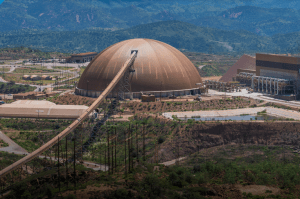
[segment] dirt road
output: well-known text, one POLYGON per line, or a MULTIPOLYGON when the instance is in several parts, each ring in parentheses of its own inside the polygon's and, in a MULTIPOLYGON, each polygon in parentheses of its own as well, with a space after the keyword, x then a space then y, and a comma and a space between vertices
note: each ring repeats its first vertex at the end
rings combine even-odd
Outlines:
POLYGON ((159 164, 162 164, 166 166, 168 166, 172 165, 176 163, 176 161, 180 161, 186 159, 186 157, 179 157, 181 158, 170 160, 172 161, 169 161, 161 163, 159 164))
POLYGON ((21 154, 27 153, 27 151, 17 144, 7 136, 3 133, 0 130, 0 139, 1 139, 8 144, 10 145, 7 147, 0 148, 0 151, 13 152, 17 152, 21 154))

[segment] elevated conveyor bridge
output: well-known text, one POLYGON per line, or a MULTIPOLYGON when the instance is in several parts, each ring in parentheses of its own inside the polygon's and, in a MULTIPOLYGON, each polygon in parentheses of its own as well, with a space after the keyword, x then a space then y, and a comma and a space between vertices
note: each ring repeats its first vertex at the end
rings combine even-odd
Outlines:
POLYGON ((19 168, 23 165, 37 157, 58 143, 58 141, 64 138, 69 134, 90 115, 90 113, 98 107, 103 101, 106 97, 116 86, 120 81, 122 81, 123 76, 129 71, 132 71, 131 67, 134 61, 137 56, 137 50, 132 50, 131 53, 130 57, 123 65, 120 70, 111 82, 93 104, 79 117, 71 124, 64 130, 56 136, 39 148, 33 152, 26 156, 9 166, 0 171, 0 178, 9 173, 19 168))

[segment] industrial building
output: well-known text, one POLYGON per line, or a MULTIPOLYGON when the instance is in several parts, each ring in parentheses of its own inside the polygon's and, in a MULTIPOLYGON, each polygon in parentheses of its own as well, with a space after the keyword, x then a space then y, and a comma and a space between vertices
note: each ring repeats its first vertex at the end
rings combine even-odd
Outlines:
POLYGON ((30 79, 33 81, 36 81, 41 80, 41 77, 37 75, 31 75, 30 79))
POLYGON ((52 80, 52 76, 46 75, 42 75, 41 79, 44 80, 52 80))
POLYGON ((31 77, 32 76, 28 75, 23 75, 22 79, 25 80, 31 80, 30 76, 31 77))
MULTIPOLYGON (((79 95, 94 97, 98 97, 109 84, 119 71, 124 63, 130 56, 132 51, 137 51, 137 56, 131 67, 132 69, 128 77, 127 85, 123 84, 126 88, 125 98, 141 98, 143 93, 147 93, 157 97, 181 96, 186 95, 193 95, 201 93, 198 84, 203 82, 196 68, 190 60, 181 52, 168 44, 159 41, 148 39, 132 39, 117 43, 104 50, 95 57, 87 67, 83 73, 76 88, 75 93, 79 95)), ((119 85, 107 97, 117 97, 119 85)))
POLYGON ((44 75, 40 76, 36 75, 30 75, 32 76, 28 75, 23 75, 22 79, 25 80, 37 81, 40 80, 53 80, 53 77, 48 75, 44 75))
POLYGON ((88 53, 83 53, 71 55, 71 56, 66 58, 66 62, 69 63, 82 63, 89 62, 95 58, 98 53, 94 52, 86 52, 88 53))
POLYGON ((76 119, 88 109, 88 107, 83 105, 57 105, 54 103, 48 101, 40 100, 19 100, 10 104, 5 104, 1 105, 0 112, 0 117, 25 118, 38 118, 59 119, 76 119))
POLYGON ((253 91, 274 95, 275 96, 282 96, 278 98, 287 99, 290 97, 292 99, 299 95, 300 61, 300 57, 294 57, 286 55, 266 54, 256 53, 256 66, 255 70, 241 70, 237 71, 236 80, 249 86, 253 89, 253 91))

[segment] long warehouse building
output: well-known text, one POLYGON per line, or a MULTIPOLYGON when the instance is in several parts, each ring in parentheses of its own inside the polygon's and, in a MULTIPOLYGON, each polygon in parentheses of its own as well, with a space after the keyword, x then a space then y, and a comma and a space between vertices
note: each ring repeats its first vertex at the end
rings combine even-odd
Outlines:
POLYGON ((292 96, 294 97, 299 95, 300 81, 300 57, 293 57, 289 55, 263 54, 258 53, 256 55, 256 70, 252 72, 238 71, 236 76, 236 80, 249 86, 255 91, 274 95, 281 95, 292 96))

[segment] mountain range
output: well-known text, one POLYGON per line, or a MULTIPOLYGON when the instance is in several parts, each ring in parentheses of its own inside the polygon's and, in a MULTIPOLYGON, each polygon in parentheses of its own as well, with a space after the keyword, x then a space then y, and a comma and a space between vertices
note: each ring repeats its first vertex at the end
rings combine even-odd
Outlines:
POLYGON ((277 0, 168 0, 57 0, 5 0, 0 6, 0 47, 13 47, 24 46, 39 49, 45 51, 58 51, 71 53, 93 51, 99 52, 112 44, 123 40, 135 38, 147 38, 159 40, 169 44, 183 51, 190 51, 210 53, 223 53, 238 54, 258 52, 289 53, 300 53, 300 25, 300 2, 292 0, 281 1, 277 0))
POLYGON ((223 30, 245 30, 260 35, 267 36, 271 36, 275 34, 282 34, 300 31, 300 26, 298 26, 300 18, 300 2, 292 0, 211 0, 138 0, 46 0, 5 0, 0 6, 0 14, 1 18, 0 27, 1 32, 24 29, 38 29, 43 30, 66 31, 78 30, 94 28, 103 28, 115 30, 128 28, 139 25, 162 21, 175 20, 185 22, 199 26, 215 28, 223 30))
POLYGON ((99 29, 94 29, 70 31, 58 31, 25 29, 0 33, 0 47, 13 47, 24 46, 47 51, 56 51, 72 53, 92 51, 100 52, 109 46, 113 44, 124 40, 136 38, 146 38, 158 40, 169 44, 183 51, 189 51, 209 53, 224 53, 237 54, 261 52, 286 53, 296 53, 300 52, 300 33, 277 34, 271 37, 267 36, 262 36, 243 30, 221 30, 213 28, 200 27, 185 22, 175 21, 163 21, 135 26, 127 29, 115 30, 115 31, 99 29))

